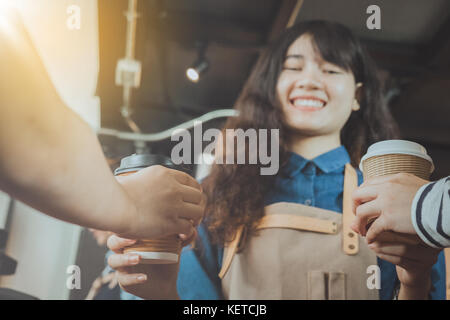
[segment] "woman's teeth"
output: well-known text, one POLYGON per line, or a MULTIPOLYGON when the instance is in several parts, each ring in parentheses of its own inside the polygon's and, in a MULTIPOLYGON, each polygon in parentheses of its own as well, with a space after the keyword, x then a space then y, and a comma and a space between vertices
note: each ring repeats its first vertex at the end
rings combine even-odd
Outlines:
POLYGON ((321 101, 317 100, 307 99, 296 99, 293 101, 293 105, 297 107, 307 107, 320 108, 324 107, 325 103, 321 101))

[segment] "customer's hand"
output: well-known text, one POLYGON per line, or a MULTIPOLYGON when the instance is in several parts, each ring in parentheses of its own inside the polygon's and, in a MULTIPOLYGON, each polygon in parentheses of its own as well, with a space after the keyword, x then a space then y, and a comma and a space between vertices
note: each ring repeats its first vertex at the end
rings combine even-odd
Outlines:
POLYGON ((130 212, 124 213, 124 231, 120 232, 120 236, 127 238, 154 239, 173 234, 184 234, 190 238, 202 219, 206 203, 206 197, 203 193, 200 185, 194 178, 183 172, 166 168, 162 166, 153 166, 130 175, 116 177, 129 197, 130 212))
POLYGON ((401 285, 399 299, 427 299, 431 285, 431 271, 432 267, 437 261, 440 250, 435 249, 421 243, 413 243, 417 241, 417 237, 412 235, 405 235, 399 236, 396 234, 392 234, 388 237, 384 237, 385 234, 381 234, 375 241, 368 245, 376 254, 380 258, 396 265, 397 274, 401 285), (405 239, 409 242, 405 243, 405 239))
POLYGON ((410 234, 416 234, 411 219, 411 208, 413 200, 419 188, 429 182, 413 175, 404 173, 391 175, 372 178, 365 182, 353 192, 353 211, 357 215, 351 228, 362 236, 366 236, 368 243, 373 242, 380 233, 387 231, 410 234), (368 229, 368 222, 374 220, 368 229))
MULTIPOLYGON (((123 249, 133 244, 137 241, 121 238, 115 235, 113 235, 108 238, 107 244, 108 248, 114 252, 114 255, 109 256, 108 261, 109 266, 115 270, 118 282, 123 290, 139 297, 146 299, 178 299, 176 285, 179 263, 173 264, 141 264, 141 258, 139 255, 130 253, 124 254, 123 249)), ((191 242, 195 236, 196 232, 193 236, 189 238, 183 237, 183 246, 191 242)))

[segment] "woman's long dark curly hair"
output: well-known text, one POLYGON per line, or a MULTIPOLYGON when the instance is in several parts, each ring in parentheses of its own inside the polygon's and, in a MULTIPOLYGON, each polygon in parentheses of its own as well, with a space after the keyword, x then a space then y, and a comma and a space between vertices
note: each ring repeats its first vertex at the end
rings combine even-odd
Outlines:
MULTIPOLYGON (((288 29, 273 43, 268 47, 255 67, 235 105, 240 114, 237 118, 230 118, 225 125, 222 132, 228 129, 269 129, 279 129, 280 160, 281 170, 287 161, 290 142, 290 130, 284 120, 280 103, 277 97, 276 88, 277 82, 282 70, 287 50, 294 41, 304 34, 309 35, 323 59, 353 73, 356 82, 363 82, 362 93, 359 97, 360 110, 352 113, 341 132, 341 141, 350 155, 352 164, 356 166, 370 144, 382 140, 396 138, 397 128, 392 117, 384 102, 382 88, 375 65, 358 40, 349 29, 338 23, 323 21, 310 21, 300 23, 288 29)), ((203 182, 203 187, 208 197, 205 220, 209 232, 213 241, 222 245, 232 240, 238 227, 244 225, 248 235, 253 233, 256 225, 264 213, 264 200, 269 190, 274 184, 277 175, 260 175, 261 164, 214 164, 210 174, 203 182)))

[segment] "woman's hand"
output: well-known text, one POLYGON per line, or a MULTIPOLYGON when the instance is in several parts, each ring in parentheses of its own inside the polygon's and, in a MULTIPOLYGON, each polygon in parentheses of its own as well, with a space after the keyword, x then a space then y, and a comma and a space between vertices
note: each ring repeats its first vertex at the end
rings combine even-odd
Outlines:
POLYGON ((413 200, 418 190, 425 184, 429 182, 411 174, 403 173, 398 174, 376 177, 370 179, 366 181, 352 193, 353 205, 353 211, 356 216, 352 226, 353 230, 363 236, 366 236, 369 242, 376 238, 382 232, 390 231, 398 233, 417 234, 413 226, 411 216, 411 208, 413 200))
MULTIPOLYGON (((108 265, 116 271, 116 276, 121 288, 125 291, 142 298, 147 299, 178 299, 176 287, 176 282, 178 273, 179 263, 175 264, 140 264, 141 258, 139 255, 130 253, 124 254, 122 249, 134 244, 136 240, 126 239, 113 235, 108 238, 107 247, 115 253, 108 258, 108 265)), ((192 242, 196 235, 195 232, 190 238, 180 235, 180 237, 183 241, 183 246, 192 242)))
POLYGON ((397 241, 393 242, 375 241, 368 245, 373 250, 379 258, 392 263, 396 265, 397 274, 401 285, 399 299, 427 299, 431 286, 431 279, 430 275, 432 266, 436 263, 440 250, 435 249, 420 243, 416 244, 400 242, 396 239, 397 241))

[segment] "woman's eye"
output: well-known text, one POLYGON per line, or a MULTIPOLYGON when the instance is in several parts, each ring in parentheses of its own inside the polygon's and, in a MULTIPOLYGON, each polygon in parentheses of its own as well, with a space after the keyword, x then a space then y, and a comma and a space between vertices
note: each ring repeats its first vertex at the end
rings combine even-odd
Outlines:
POLYGON ((340 72, 335 70, 327 69, 325 69, 324 72, 328 74, 340 74, 340 72))
POLYGON ((299 71, 303 70, 302 69, 301 67, 283 67, 283 70, 299 71))

